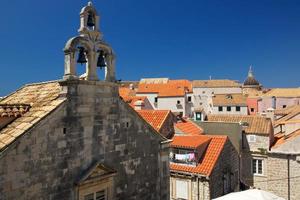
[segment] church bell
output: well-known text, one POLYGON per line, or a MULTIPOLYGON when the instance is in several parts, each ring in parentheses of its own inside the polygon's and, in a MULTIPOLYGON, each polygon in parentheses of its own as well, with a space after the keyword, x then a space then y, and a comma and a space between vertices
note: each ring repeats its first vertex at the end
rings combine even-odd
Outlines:
POLYGON ((104 51, 102 50, 101 49, 98 57, 97 65, 100 69, 104 67, 106 67, 106 65, 107 65, 105 60, 104 51))
POLYGON ((92 14, 89 14, 88 17, 87 22, 87 26, 91 27, 95 26, 95 23, 94 18, 92 14))
POLYGON ((79 51, 77 62, 77 63, 84 64, 82 63, 87 63, 86 57, 85 56, 85 52, 83 51, 85 51, 84 47, 78 47, 79 51))

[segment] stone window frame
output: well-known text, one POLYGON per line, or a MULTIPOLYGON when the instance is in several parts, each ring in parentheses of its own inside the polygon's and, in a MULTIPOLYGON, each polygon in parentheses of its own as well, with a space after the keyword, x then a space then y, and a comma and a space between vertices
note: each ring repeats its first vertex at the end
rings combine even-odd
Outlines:
POLYGON ((227 106, 226 109, 227 112, 231 112, 232 110, 231 106, 227 106))
POLYGON ((258 158, 256 157, 252 159, 251 166, 252 174, 258 176, 264 176, 264 159, 262 158, 258 158), (261 161, 261 173, 258 172, 259 166, 258 160, 259 161, 261 161), (254 170, 254 163, 255 165, 255 173, 254 170), (253 162, 256 161, 258 162, 253 162))
POLYGON ((236 106, 236 111, 239 112, 241 111, 241 106, 236 106))
POLYGON ((222 106, 218 106, 218 110, 219 112, 223 112, 223 107, 222 106))

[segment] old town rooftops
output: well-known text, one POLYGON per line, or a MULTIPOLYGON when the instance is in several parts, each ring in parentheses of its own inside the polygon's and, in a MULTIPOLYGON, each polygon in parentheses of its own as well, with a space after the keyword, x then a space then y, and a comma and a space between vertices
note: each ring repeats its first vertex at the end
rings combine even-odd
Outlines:
POLYGON ((136 110, 137 113, 147 122, 157 131, 159 132, 168 116, 168 115, 172 115, 171 111, 169 110, 136 110))
POLYGON ((271 119, 259 116, 253 116, 255 115, 250 116, 240 115, 208 115, 208 121, 221 122, 243 123, 246 123, 245 133, 248 134, 267 135, 269 135, 271 132, 272 134, 272 124, 271 119))
POLYGON ((30 105, 30 109, 29 109, 18 118, 17 118, 9 124, 0 130, 0 151, 2 151, 24 133, 31 128, 38 122, 46 116, 65 101, 65 98, 59 98, 61 88, 57 80, 52 82, 46 82, 26 85, 8 96, 4 98, 0 101, 0 104, 8 104, 15 105, 19 104, 26 105, 30 105))
POLYGON ((241 87, 241 84, 239 82, 232 80, 224 79, 220 79, 218 80, 195 80, 192 82, 193 88, 217 88, 234 87, 241 87))
POLYGON ((272 88, 274 89, 270 89, 270 90, 261 96, 265 97, 281 97, 285 98, 294 97, 300 97, 300 88, 272 88))
POLYGON ((217 136, 202 135, 198 136, 176 136, 173 138, 178 137, 184 137, 186 138, 184 144, 187 145, 194 145, 196 146, 193 141, 195 139, 187 139, 190 137, 195 138, 193 137, 198 137, 203 139, 204 140, 210 139, 209 143, 206 149, 203 154, 203 156, 199 163, 195 166, 172 163, 170 165, 170 169, 171 171, 180 172, 184 172, 191 173, 200 174, 204 176, 210 176, 210 175, 214 168, 217 161, 220 156, 223 149, 228 138, 227 136, 217 136))

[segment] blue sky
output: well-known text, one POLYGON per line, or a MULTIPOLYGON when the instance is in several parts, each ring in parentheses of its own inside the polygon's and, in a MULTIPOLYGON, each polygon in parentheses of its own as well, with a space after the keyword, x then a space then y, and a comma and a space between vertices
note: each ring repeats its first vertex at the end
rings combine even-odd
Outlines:
MULTIPOLYGON (((300 0, 209 0, 205 1, 195 0, 187 0, 183 1, 175 0, 98 0, 93 2, 101 16, 101 29, 104 34, 104 38, 114 49, 117 55, 117 73, 118 79, 127 80, 138 80, 143 77, 167 77, 175 79, 193 79, 226 78, 243 81, 247 73, 249 65, 253 65, 254 72, 258 80, 266 87, 300 87, 300 0)), ((62 50, 66 41, 71 37, 76 35, 79 24, 79 10, 88 2, 83 0, 53 0, 49 1, 27 0, 1 1, 1 8, 0 41, 2 45, 0 49, 1 62, 0 96, 11 92, 26 83, 60 79, 63 74, 63 54, 62 50)))

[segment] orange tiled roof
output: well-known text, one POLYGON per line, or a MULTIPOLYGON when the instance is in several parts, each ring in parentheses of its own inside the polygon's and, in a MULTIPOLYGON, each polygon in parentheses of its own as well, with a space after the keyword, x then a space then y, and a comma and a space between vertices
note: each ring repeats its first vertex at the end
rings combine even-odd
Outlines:
POLYGON ((30 105, 22 104, 0 104, 0 117, 19 117, 23 115, 25 113, 30 109, 30 105))
POLYGON ((134 96, 135 95, 135 91, 129 88, 125 87, 119 87, 119 95, 123 98, 127 97, 128 96, 134 96))
POLYGON ((162 126, 167 118, 167 116, 172 112, 169 110, 136 110, 137 113, 146 121, 156 130, 159 132, 162 127, 162 126))
MULTIPOLYGON (((227 140, 227 136, 214 136, 204 135, 202 136, 195 136, 198 137, 207 138, 211 139, 211 140, 204 154, 203 158, 200 163, 199 162, 197 166, 192 166, 179 164, 171 163, 170 166, 170 170, 173 171, 179 171, 193 173, 201 174, 209 177, 214 168, 227 140)), ((191 137, 196 137, 194 136, 180 136, 182 137, 186 137, 188 141, 192 141, 187 138, 191 137)))
POLYGON ((244 122, 248 123, 248 125, 245 130, 245 133, 248 134, 269 135, 272 131, 272 123, 270 119, 264 117, 252 115, 251 116, 241 115, 208 115, 208 121, 223 122, 228 122, 237 123, 244 122))
POLYGON ((241 87, 241 84, 236 81, 232 80, 224 79, 225 80, 219 79, 221 80, 194 80, 192 83, 193 87, 208 88, 225 87, 241 87))
POLYGON ((188 93, 192 92, 192 89, 191 82, 187 80, 170 80, 166 83, 151 83, 149 84, 145 83, 141 83, 139 84, 137 93, 156 93, 161 97, 183 96, 186 94, 184 93, 188 93))
POLYGON ((287 114, 280 118, 275 121, 274 124, 276 126, 280 124, 288 123, 286 122, 289 121, 295 117, 296 116, 300 114, 300 106, 298 105, 295 106, 293 106, 290 108, 288 107, 286 111, 287 113, 287 114))
POLYGON ((214 107, 215 106, 224 106, 222 105, 231 106, 247 106, 247 97, 242 94, 215 94, 212 99, 214 107))
POLYGON ((191 121, 189 120, 185 120, 183 119, 182 121, 178 121, 175 125, 175 127, 184 133, 188 135, 201 135, 203 133, 203 129, 191 121))
POLYGON ((211 140, 211 138, 210 138, 205 135, 201 135, 198 137, 199 135, 191 135, 187 136, 175 136, 174 135, 173 140, 171 144, 171 147, 184 148, 195 149, 201 145, 211 140))
POLYGON ((127 96, 123 97, 123 100, 127 103, 133 108, 135 107, 134 104, 135 102, 140 100, 144 102, 146 102, 144 101, 148 98, 145 96, 127 96))
POLYGON ((17 104, 30 105, 30 109, 25 113, 24 113, 18 118, 13 121, 8 125, 0 130, 0 152, 2 151, 13 142, 29 129, 32 127, 52 111, 64 102, 66 100, 63 97, 59 98, 61 87, 57 81, 52 82, 48 82, 32 84, 26 85, 20 89, 8 96, 0 100, 0 104, 17 104))
POLYGON ((274 111, 274 114, 277 115, 287 115, 291 113, 296 109, 300 108, 300 106, 298 105, 292 105, 294 106, 289 106, 285 108, 277 109, 274 111))

